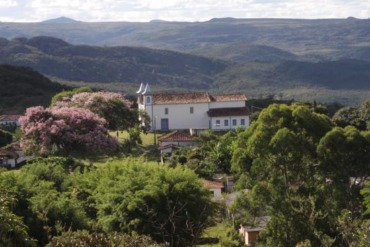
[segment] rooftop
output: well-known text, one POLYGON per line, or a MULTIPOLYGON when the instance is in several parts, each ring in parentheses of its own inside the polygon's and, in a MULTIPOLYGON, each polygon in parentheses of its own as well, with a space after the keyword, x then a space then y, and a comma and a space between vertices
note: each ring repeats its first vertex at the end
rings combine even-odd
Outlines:
POLYGON ((224 187, 223 183, 214 181, 207 180, 203 179, 203 183, 205 187, 212 188, 220 188, 220 189, 224 188, 224 187))
POLYGON ((19 119, 22 115, 0 115, 0 121, 18 121, 19 119))
POLYGON ((187 133, 182 131, 173 131, 163 136, 158 139, 161 142, 189 142, 194 141, 194 137, 187 133))
POLYGON ((233 116, 244 116, 249 115, 249 109, 246 107, 238 107, 236 108, 213 108, 211 109, 207 112, 209 117, 216 117, 233 116))
POLYGON ((219 102, 238 101, 247 101, 245 94, 238 94, 216 95, 212 95, 207 92, 189 92, 187 93, 157 93, 153 94, 153 102, 156 104, 177 104, 200 103, 219 102))
POLYGON ((15 152, 3 149, 0 149, 0 157, 2 158, 6 158, 4 157, 9 158, 15 159, 19 158, 19 155, 16 153, 15 152))

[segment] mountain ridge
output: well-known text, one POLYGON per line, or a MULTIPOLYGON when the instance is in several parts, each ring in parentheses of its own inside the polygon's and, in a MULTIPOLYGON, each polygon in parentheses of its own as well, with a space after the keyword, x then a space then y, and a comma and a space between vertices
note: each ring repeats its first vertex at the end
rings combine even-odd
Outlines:
MULTIPOLYGON (((244 92, 250 97, 258 97, 272 95, 277 95, 288 91, 287 96, 294 98, 294 89, 301 95, 307 95, 306 99, 300 96, 302 100, 337 101, 355 104, 370 97, 370 61, 343 59, 336 61, 321 61, 315 62, 298 59, 275 59, 243 60, 239 62, 210 58, 172 51, 137 47, 105 47, 81 45, 73 45, 57 38, 44 36, 29 38, 19 38, 11 40, 0 39, 0 63, 6 63, 23 66, 28 66, 48 76, 65 81, 79 82, 85 85, 89 83, 100 83, 100 87, 109 90, 111 83, 121 84, 123 92, 126 85, 131 85, 143 82, 158 88, 210 91, 215 93, 244 92), (311 90, 315 88, 328 93, 319 97, 311 90), (345 91, 354 91, 349 94, 345 91)), ((267 49, 263 45, 257 49, 267 49)))

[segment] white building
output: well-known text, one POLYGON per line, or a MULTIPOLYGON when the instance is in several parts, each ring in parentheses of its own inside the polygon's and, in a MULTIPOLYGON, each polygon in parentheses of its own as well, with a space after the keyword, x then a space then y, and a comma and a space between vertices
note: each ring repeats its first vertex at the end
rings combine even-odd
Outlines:
POLYGON ((217 95, 212 95, 207 92, 169 93, 153 93, 147 83, 146 87, 142 84, 137 92, 138 96, 138 104, 139 110, 145 111, 151 119, 151 130, 159 130, 164 131, 186 129, 202 129, 225 130, 234 129, 239 126, 248 127, 250 122, 249 117, 249 111, 246 105, 247 97, 243 94, 217 95))

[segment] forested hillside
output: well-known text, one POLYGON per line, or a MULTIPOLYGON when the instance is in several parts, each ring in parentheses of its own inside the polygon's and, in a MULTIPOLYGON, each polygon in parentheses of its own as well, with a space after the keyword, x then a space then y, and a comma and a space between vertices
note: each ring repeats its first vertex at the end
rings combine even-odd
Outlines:
MULTIPOLYGON (((56 23, 51 22, 35 23, 0 23, 0 32, 2 37, 12 39, 18 37, 30 37, 45 35, 64 39, 68 42, 76 44, 119 46, 142 46, 152 48, 173 50, 187 52, 197 52, 197 54, 209 54, 209 50, 218 49, 227 46, 232 46, 228 53, 236 54, 240 47, 247 45, 263 45, 278 48, 295 54, 307 56, 313 59, 331 59, 335 57, 343 57, 343 54, 349 55, 353 58, 365 58, 369 61, 369 53, 366 55, 359 51, 369 48, 369 29, 370 19, 357 19, 353 18, 343 19, 326 19, 314 20, 292 19, 249 19, 218 18, 203 22, 154 22, 144 23, 122 22, 113 22, 91 23, 71 21, 56 23)), ((215 53, 214 56, 223 55, 215 53)))
POLYGON ((67 87, 50 81, 50 80, 39 73, 29 68, 12 66, 10 65, 0 65, 0 114, 13 113, 23 113, 26 107, 29 107, 35 105, 48 105, 53 95, 67 87))
POLYGON ((236 62, 211 58, 164 50, 160 50, 138 47, 105 47, 81 45, 73 45, 56 38, 40 36, 29 39, 25 38, 17 38, 12 40, 2 39, 0 43, 0 62, 10 64, 30 67, 48 76, 59 80, 92 83, 102 83, 94 86, 110 90, 116 90, 133 93, 132 85, 137 85, 141 82, 149 83, 156 88, 178 90, 205 90, 215 92, 244 92, 251 98, 279 95, 287 99, 312 100, 329 102, 338 101, 344 104, 357 104, 370 96, 370 62, 365 60, 344 59, 336 61, 323 61, 319 62, 305 61, 292 54, 278 49, 261 46, 256 46, 253 50, 244 49, 246 54, 253 53, 256 49, 260 51, 253 55, 255 59, 249 60, 241 53, 240 61, 236 62), (257 54, 267 54, 259 59, 257 54), (131 91, 126 87, 131 84, 131 91), (109 83, 116 82, 114 86, 109 83), (122 85, 117 87, 117 82, 122 85))

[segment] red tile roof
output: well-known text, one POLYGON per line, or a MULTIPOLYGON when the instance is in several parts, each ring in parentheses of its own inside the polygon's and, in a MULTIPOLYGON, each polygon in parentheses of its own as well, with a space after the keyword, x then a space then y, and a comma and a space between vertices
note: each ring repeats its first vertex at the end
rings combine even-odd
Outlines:
POLYGON ((159 93, 153 94, 153 100, 154 104, 178 104, 199 103, 218 102, 237 101, 246 101, 247 99, 245 95, 243 94, 216 95, 212 95, 207 92, 192 92, 188 93, 159 93))
POLYGON ((208 93, 204 92, 194 92, 190 93, 171 93, 173 94, 167 93, 162 93, 154 94, 153 97, 154 104, 171 104, 202 103, 206 103, 211 101, 208 93))
POLYGON ((245 101, 247 100, 247 96, 246 98, 245 94, 227 94, 223 95, 211 95, 212 101, 220 102, 235 101, 245 101))
POLYGON ((0 115, 0 121, 18 121, 19 119, 22 115, 0 115))
POLYGON ((217 117, 234 116, 245 116, 249 115, 249 109, 246 107, 236 107, 234 108, 214 108, 210 109, 207 113, 209 117, 217 117))
POLYGON ((0 149, 0 157, 5 157, 15 159, 19 158, 19 156, 16 152, 10 151, 4 149, 0 149))
POLYGON ((212 188, 220 188, 220 189, 224 188, 224 187, 223 183, 214 181, 207 180, 203 179, 203 184, 205 187, 212 188))
POLYGON ((161 142, 189 142, 194 141, 194 137, 187 133, 180 131, 173 131, 163 136, 158 139, 161 142))

